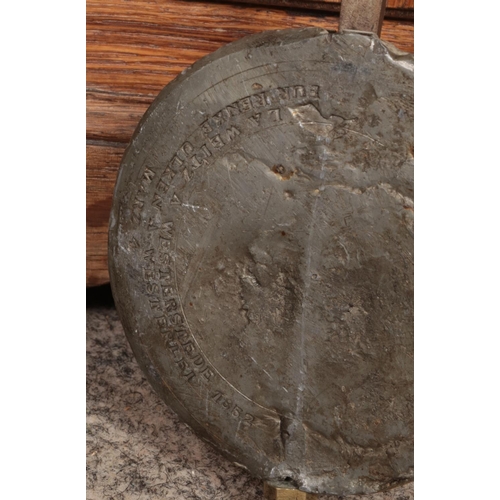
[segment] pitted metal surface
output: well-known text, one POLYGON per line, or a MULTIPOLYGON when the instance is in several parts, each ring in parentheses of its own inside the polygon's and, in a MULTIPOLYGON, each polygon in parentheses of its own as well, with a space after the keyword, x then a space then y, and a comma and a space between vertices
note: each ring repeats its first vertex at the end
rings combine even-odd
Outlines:
POLYGON ((377 37, 308 29, 263 33, 229 45, 196 63, 163 90, 142 120, 122 162, 116 186, 110 228, 110 274, 117 307, 134 353, 156 391, 205 439, 256 476, 270 480, 287 480, 304 491, 346 494, 374 492, 411 480, 413 470, 413 58, 382 43, 377 37))

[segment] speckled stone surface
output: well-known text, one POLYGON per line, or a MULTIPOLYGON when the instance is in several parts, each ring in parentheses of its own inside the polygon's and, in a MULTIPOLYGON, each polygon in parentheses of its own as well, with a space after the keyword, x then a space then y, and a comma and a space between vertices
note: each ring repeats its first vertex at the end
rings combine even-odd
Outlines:
MULTIPOLYGON (((92 500, 223 500, 256 500, 263 499, 262 483, 218 454, 212 447, 199 439, 155 394, 142 374, 127 342, 115 309, 98 307, 87 309, 87 499, 92 500)), ((359 497, 345 497, 351 499, 358 498, 366 500, 414 500, 413 484, 409 484, 384 493, 359 497)), ((318 500, 335 500, 341 497, 320 495, 318 500)))

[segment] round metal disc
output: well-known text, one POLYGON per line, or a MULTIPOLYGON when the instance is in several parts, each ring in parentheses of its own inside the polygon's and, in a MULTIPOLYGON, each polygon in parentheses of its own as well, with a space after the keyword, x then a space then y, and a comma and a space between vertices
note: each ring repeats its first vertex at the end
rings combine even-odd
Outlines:
POLYGON ((159 395, 205 439, 256 476, 269 480, 286 480, 306 491, 345 494, 376 492, 412 479, 413 449, 413 58, 382 43, 377 37, 308 29, 263 33, 229 45, 196 63, 163 90, 142 120, 123 159, 116 186, 110 226, 110 272, 117 308, 138 361, 159 395))

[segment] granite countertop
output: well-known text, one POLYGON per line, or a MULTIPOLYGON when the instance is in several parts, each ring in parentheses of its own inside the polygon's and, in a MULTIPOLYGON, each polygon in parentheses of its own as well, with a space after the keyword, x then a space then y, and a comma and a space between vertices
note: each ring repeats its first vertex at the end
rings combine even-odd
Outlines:
MULTIPOLYGON (((138 366, 127 342, 115 309, 111 307, 89 307, 87 311, 87 499, 92 500, 223 500, 263 500, 262 482, 253 478, 244 470, 237 467, 220 455, 212 447, 201 440, 162 402, 149 385, 138 366)), ((383 493, 345 499, 382 500, 414 500, 413 483, 383 493)), ((341 497, 320 495, 317 500, 333 500, 341 497)))

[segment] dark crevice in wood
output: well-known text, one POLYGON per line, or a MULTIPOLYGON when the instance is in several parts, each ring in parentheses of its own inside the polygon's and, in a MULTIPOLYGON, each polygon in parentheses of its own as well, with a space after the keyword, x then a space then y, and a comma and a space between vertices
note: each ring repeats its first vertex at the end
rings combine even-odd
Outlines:
MULTIPOLYGON (((230 4, 233 6, 239 6, 243 7, 283 9, 291 16, 316 16, 338 14, 341 6, 340 2, 326 2, 319 0, 315 1, 299 0, 240 0, 237 2, 230 0, 218 0, 210 3, 230 4)), ((385 14, 385 19, 398 19, 413 20, 414 12, 413 6, 409 8, 393 7, 387 6, 385 14)))
POLYGON ((155 98, 157 94, 153 93, 149 94, 141 93, 121 92, 103 89, 89 87, 86 89, 87 95, 96 94, 101 94, 104 96, 114 98, 136 98, 142 101, 146 100, 148 98, 155 98))
POLYGON ((127 140, 122 141, 124 142, 111 141, 99 139, 93 139, 88 136, 87 137, 86 144, 91 146, 104 147, 111 147, 123 149, 128 143, 129 141, 127 140))

